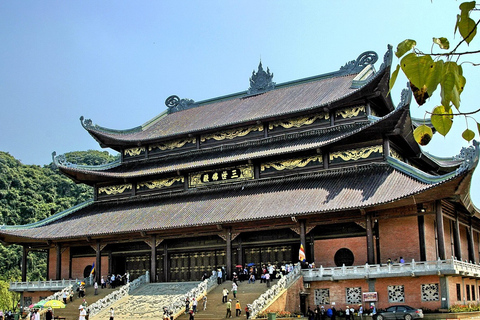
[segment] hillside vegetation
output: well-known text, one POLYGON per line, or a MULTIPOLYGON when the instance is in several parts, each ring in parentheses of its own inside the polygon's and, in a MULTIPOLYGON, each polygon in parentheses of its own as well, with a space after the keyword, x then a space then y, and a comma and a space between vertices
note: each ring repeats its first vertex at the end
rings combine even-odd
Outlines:
MULTIPOLYGON (((83 202, 93 197, 93 188, 82 184, 76 184, 71 180, 60 173, 53 163, 42 167, 37 165, 24 165, 8 153, 0 151, 0 225, 23 225, 38 221, 83 202)), ((14 309, 14 301, 3 301, 7 294, 8 282, 21 280, 21 270, 22 248, 17 245, 4 246, 0 244, 0 310, 14 309)), ((72 152, 65 155, 68 162, 84 165, 96 165, 110 162, 117 159, 106 151, 98 151, 91 150, 83 152, 72 152)), ((30 252, 28 256, 27 281, 46 280, 46 252, 30 252)))

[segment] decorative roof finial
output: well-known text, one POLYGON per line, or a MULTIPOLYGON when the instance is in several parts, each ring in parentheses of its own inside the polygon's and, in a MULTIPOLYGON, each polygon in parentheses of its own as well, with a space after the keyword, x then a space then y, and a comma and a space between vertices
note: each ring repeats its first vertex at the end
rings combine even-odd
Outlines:
POLYGON ((271 90, 275 89, 275 83, 272 81, 273 77, 273 73, 270 73, 268 66, 266 71, 264 70, 262 64, 261 59, 257 71, 258 72, 252 71, 252 75, 249 80, 250 80, 250 87, 247 92, 248 95, 253 95, 265 92, 271 90))

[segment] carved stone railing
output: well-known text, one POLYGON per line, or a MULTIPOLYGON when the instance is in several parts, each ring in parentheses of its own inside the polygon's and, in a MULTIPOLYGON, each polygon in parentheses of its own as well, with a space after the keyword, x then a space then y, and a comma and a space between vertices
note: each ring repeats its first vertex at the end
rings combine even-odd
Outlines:
POLYGON ((441 275, 457 275, 459 274, 480 277, 480 265, 453 259, 428 261, 417 262, 414 260, 408 263, 400 263, 368 265, 368 264, 358 266, 326 267, 320 266, 319 268, 311 269, 303 269, 302 273, 305 282, 329 280, 342 280, 368 278, 378 278, 400 276, 441 275))
POLYGON ((185 309, 185 302, 187 298, 191 301, 193 297, 198 301, 212 289, 217 286, 217 275, 216 271, 213 271, 211 277, 199 283, 197 287, 193 288, 188 292, 179 300, 178 297, 172 296, 171 302, 166 305, 169 311, 173 311, 174 314, 178 314, 182 313, 185 309))
POLYGON ((149 273, 147 270, 146 274, 141 276, 133 281, 128 283, 117 290, 113 292, 101 299, 87 307, 87 312, 92 316, 98 314, 102 309, 107 308, 133 291, 142 285, 149 282, 149 273))
POLYGON ((281 277, 276 284, 275 284, 251 304, 249 306, 250 311, 251 319, 255 319, 257 314, 263 310, 281 294, 286 289, 301 276, 301 267, 299 262, 293 269, 292 271, 285 276, 281 277))
POLYGON ((59 280, 37 281, 15 282, 10 282, 10 291, 54 291, 61 290, 67 287, 72 286, 78 283, 79 279, 73 280, 67 280, 59 280))

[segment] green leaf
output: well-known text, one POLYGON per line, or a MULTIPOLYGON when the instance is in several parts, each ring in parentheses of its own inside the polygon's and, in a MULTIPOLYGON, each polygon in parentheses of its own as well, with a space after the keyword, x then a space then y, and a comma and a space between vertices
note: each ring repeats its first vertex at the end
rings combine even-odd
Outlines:
POLYGON ((451 108, 445 108, 445 107, 441 105, 433 109, 432 114, 431 121, 436 130, 442 135, 445 136, 450 130, 452 126, 453 122, 453 117, 451 108))
POLYGON ((420 101, 416 98, 419 105, 423 104, 425 99, 432 95, 435 90, 442 79, 443 67, 443 61, 441 60, 434 62, 430 55, 418 56, 414 53, 411 53, 402 58, 400 65, 403 71, 409 80, 412 88, 417 88, 420 93, 425 98, 420 101))
POLYGON ((462 136, 465 140, 470 141, 475 137, 475 133, 471 130, 470 129, 466 129, 462 134, 462 136))
POLYGON ((450 102, 452 102, 458 110, 460 107, 460 95, 466 83, 466 79, 462 76, 463 71, 461 67, 457 63, 453 62, 446 62, 443 69, 444 73, 443 78, 441 82, 441 93, 442 105, 446 106, 446 107, 450 106, 450 102))
POLYGON ((397 50, 395 53, 395 54, 397 57, 398 58, 402 57, 405 53, 411 50, 416 45, 416 41, 415 40, 407 39, 397 45, 397 50))
POLYGON ((396 69, 395 70, 392 74, 389 83, 389 94, 392 89, 395 83, 400 69, 400 65, 397 65, 396 69))
POLYGON ((477 122, 477 129, 480 135, 480 123, 477 122))
POLYGON ((476 28, 476 24, 474 20, 469 17, 462 14, 463 15, 457 16, 457 23, 455 29, 458 27, 459 32, 464 40, 469 44, 473 39, 475 36, 477 31, 476 28))
POLYGON ((423 146, 427 145, 430 141, 433 135, 432 129, 429 127, 425 125, 421 125, 414 130, 413 134, 415 139, 417 143, 423 146))
POLYGON ((473 1, 469 2, 465 2, 461 4, 460 4, 459 8, 461 11, 461 15, 465 15, 468 16, 470 12, 470 11, 474 9, 476 5, 476 1, 473 1))
POLYGON ((449 47, 449 42, 447 38, 441 37, 439 38, 433 38, 433 42, 436 44, 438 44, 441 49, 443 49, 448 50, 450 46, 449 47))

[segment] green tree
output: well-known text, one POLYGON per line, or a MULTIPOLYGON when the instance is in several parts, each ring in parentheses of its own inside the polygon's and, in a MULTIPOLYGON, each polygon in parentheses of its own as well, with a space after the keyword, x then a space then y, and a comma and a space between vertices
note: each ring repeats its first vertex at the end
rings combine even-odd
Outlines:
MULTIPOLYGON (((53 163, 42 167, 37 165, 24 165, 6 152, 0 152, 0 225, 23 225, 41 220, 92 198, 94 190, 88 186, 75 184, 72 180, 60 173, 53 163)), ((4 246, 0 245, 0 280, 7 281, 18 281, 21 277, 21 267, 22 247, 17 245, 4 246)), ((68 161, 84 165, 96 165, 108 163, 118 159, 107 152, 89 150, 69 153, 65 155, 68 161)), ((28 256, 27 263, 27 279, 32 281, 45 280, 46 270, 46 253, 39 251, 31 251, 28 256)), ((4 295, 0 291, 0 296, 4 295)))
MULTIPOLYGON (((408 79, 416 102, 421 106, 427 101, 440 85, 440 103, 430 112, 432 125, 444 137, 451 129, 454 117, 461 116, 465 117, 467 127, 461 135, 465 140, 470 141, 475 137, 475 132, 469 128, 469 121, 476 123, 476 129, 480 135, 480 123, 472 117, 472 114, 479 113, 480 109, 466 113, 460 111, 460 96, 468 80, 463 75, 463 65, 470 65, 477 66, 477 64, 462 60, 463 57, 480 54, 480 50, 474 51, 460 51, 460 48, 467 46, 474 40, 480 20, 476 21, 471 18, 472 13, 478 11, 475 1, 460 4, 454 30, 454 34, 459 33, 462 39, 451 49, 449 40, 444 37, 433 38, 432 50, 429 54, 417 49, 417 41, 410 39, 405 40, 397 46, 395 54, 401 60, 392 74, 390 82, 390 89, 392 88, 401 69, 408 79), (433 52, 434 48, 441 51, 433 52)), ((422 145, 428 144, 433 135, 432 129, 427 124, 415 128, 414 135, 417 142, 422 145)))

